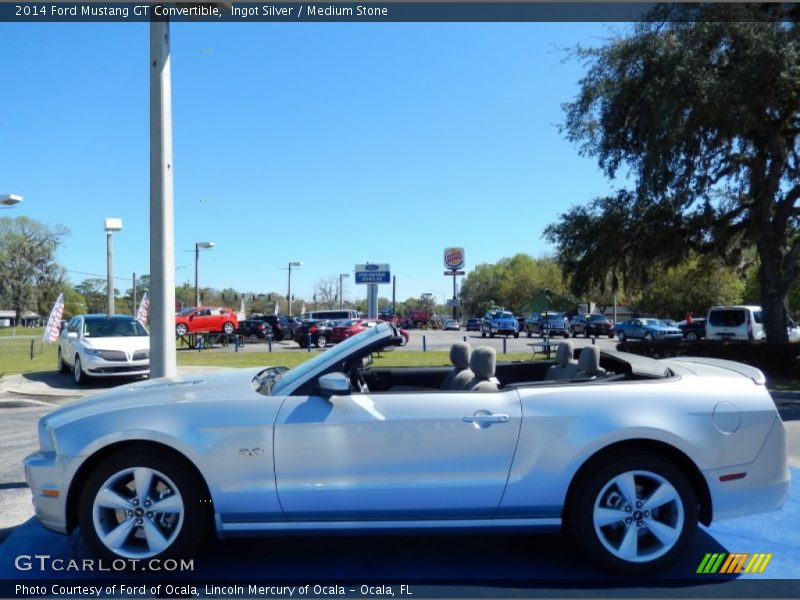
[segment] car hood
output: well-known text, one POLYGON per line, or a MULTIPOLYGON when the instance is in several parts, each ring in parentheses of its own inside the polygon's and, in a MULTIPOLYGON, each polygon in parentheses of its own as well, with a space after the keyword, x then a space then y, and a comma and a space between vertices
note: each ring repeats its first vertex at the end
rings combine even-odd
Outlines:
POLYGON ((196 374, 173 378, 158 378, 117 387, 111 390, 75 401, 52 412, 45 417, 47 425, 52 428, 56 428, 76 420, 116 411, 170 403, 196 403, 222 400, 233 397, 239 398, 248 396, 259 397, 254 391, 251 383, 256 374, 262 371, 264 367, 242 369, 234 369, 208 374, 196 374))
POLYGON ((117 350, 130 352, 150 347, 150 340, 149 336, 120 336, 118 337, 99 337, 85 338, 82 342, 85 347, 100 350, 117 350))
POLYGON ((669 334, 683 334, 679 329, 673 327, 663 326, 652 326, 652 325, 647 328, 654 331, 669 334))

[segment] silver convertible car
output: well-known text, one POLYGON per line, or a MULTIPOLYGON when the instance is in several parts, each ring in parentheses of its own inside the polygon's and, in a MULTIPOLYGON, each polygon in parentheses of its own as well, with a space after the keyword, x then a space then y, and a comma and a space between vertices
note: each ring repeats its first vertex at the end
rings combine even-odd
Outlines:
POLYGON ((695 358, 661 361, 590 347, 574 354, 569 341, 559 346, 556 360, 496 364, 493 348, 455 344, 450 352, 454 367, 378 367, 370 357, 401 343, 396 329, 383 323, 321 353, 296 368, 272 367, 134 383, 67 405, 41 418, 38 449, 24 464, 38 520, 53 531, 69 532, 78 526, 95 553, 106 558, 146 559, 191 554, 208 535, 229 536, 329 531, 344 532, 430 530, 521 531, 563 527, 601 567, 639 574, 661 568, 680 553, 700 523, 780 509, 790 488, 784 427, 759 370, 733 362, 695 358))

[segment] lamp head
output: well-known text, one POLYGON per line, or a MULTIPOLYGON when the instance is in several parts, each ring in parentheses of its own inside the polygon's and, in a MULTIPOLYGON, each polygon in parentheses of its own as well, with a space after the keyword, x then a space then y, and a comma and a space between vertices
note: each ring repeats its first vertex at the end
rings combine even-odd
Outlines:
POLYGON ((106 218, 104 221, 104 228, 106 232, 111 232, 120 231, 122 228, 122 218, 106 218))
POLYGON ((23 197, 19 195, 9 194, 7 195, 0 196, 0 205, 4 206, 9 207, 13 206, 23 201, 23 197))
POLYGON ((208 241, 204 241, 206 242, 196 242, 196 247, 200 249, 210 249, 214 248, 216 244, 214 242, 208 241))

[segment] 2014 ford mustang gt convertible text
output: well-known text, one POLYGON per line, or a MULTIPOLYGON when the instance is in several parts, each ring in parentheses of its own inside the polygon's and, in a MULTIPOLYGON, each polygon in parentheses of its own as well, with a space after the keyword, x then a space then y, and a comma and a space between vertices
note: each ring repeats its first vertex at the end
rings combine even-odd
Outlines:
POLYGON ((568 341, 559 346, 556 360, 496 364, 493 348, 455 344, 451 351, 454 368, 376 367, 371 354, 400 343, 399 333, 389 324, 381 324, 324 351, 296 368, 273 367, 134 383, 65 406, 40 419, 39 448, 24 464, 38 519, 49 529, 66 533, 79 526, 94 552, 103 557, 142 559, 191 553, 206 535, 229 536, 329 530, 355 532, 370 530, 517 530, 560 527, 572 534, 585 552, 604 568, 641 574, 664 566, 684 548, 698 524, 781 508, 790 487, 784 427, 759 370, 729 361, 695 358, 656 361, 635 355, 584 348, 576 358, 568 341))

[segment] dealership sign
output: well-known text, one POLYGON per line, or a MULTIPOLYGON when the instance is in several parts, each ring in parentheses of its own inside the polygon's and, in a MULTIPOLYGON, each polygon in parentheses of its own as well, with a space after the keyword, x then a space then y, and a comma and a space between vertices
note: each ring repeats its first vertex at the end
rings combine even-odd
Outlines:
POLYGON ((391 279, 390 272, 390 264, 374 264, 369 263, 365 264, 357 264, 355 267, 355 284, 381 284, 390 283, 391 279))
POLYGON ((465 257, 464 248, 460 247, 452 247, 444 249, 444 264, 445 268, 452 270, 457 270, 462 269, 465 265, 465 257))

